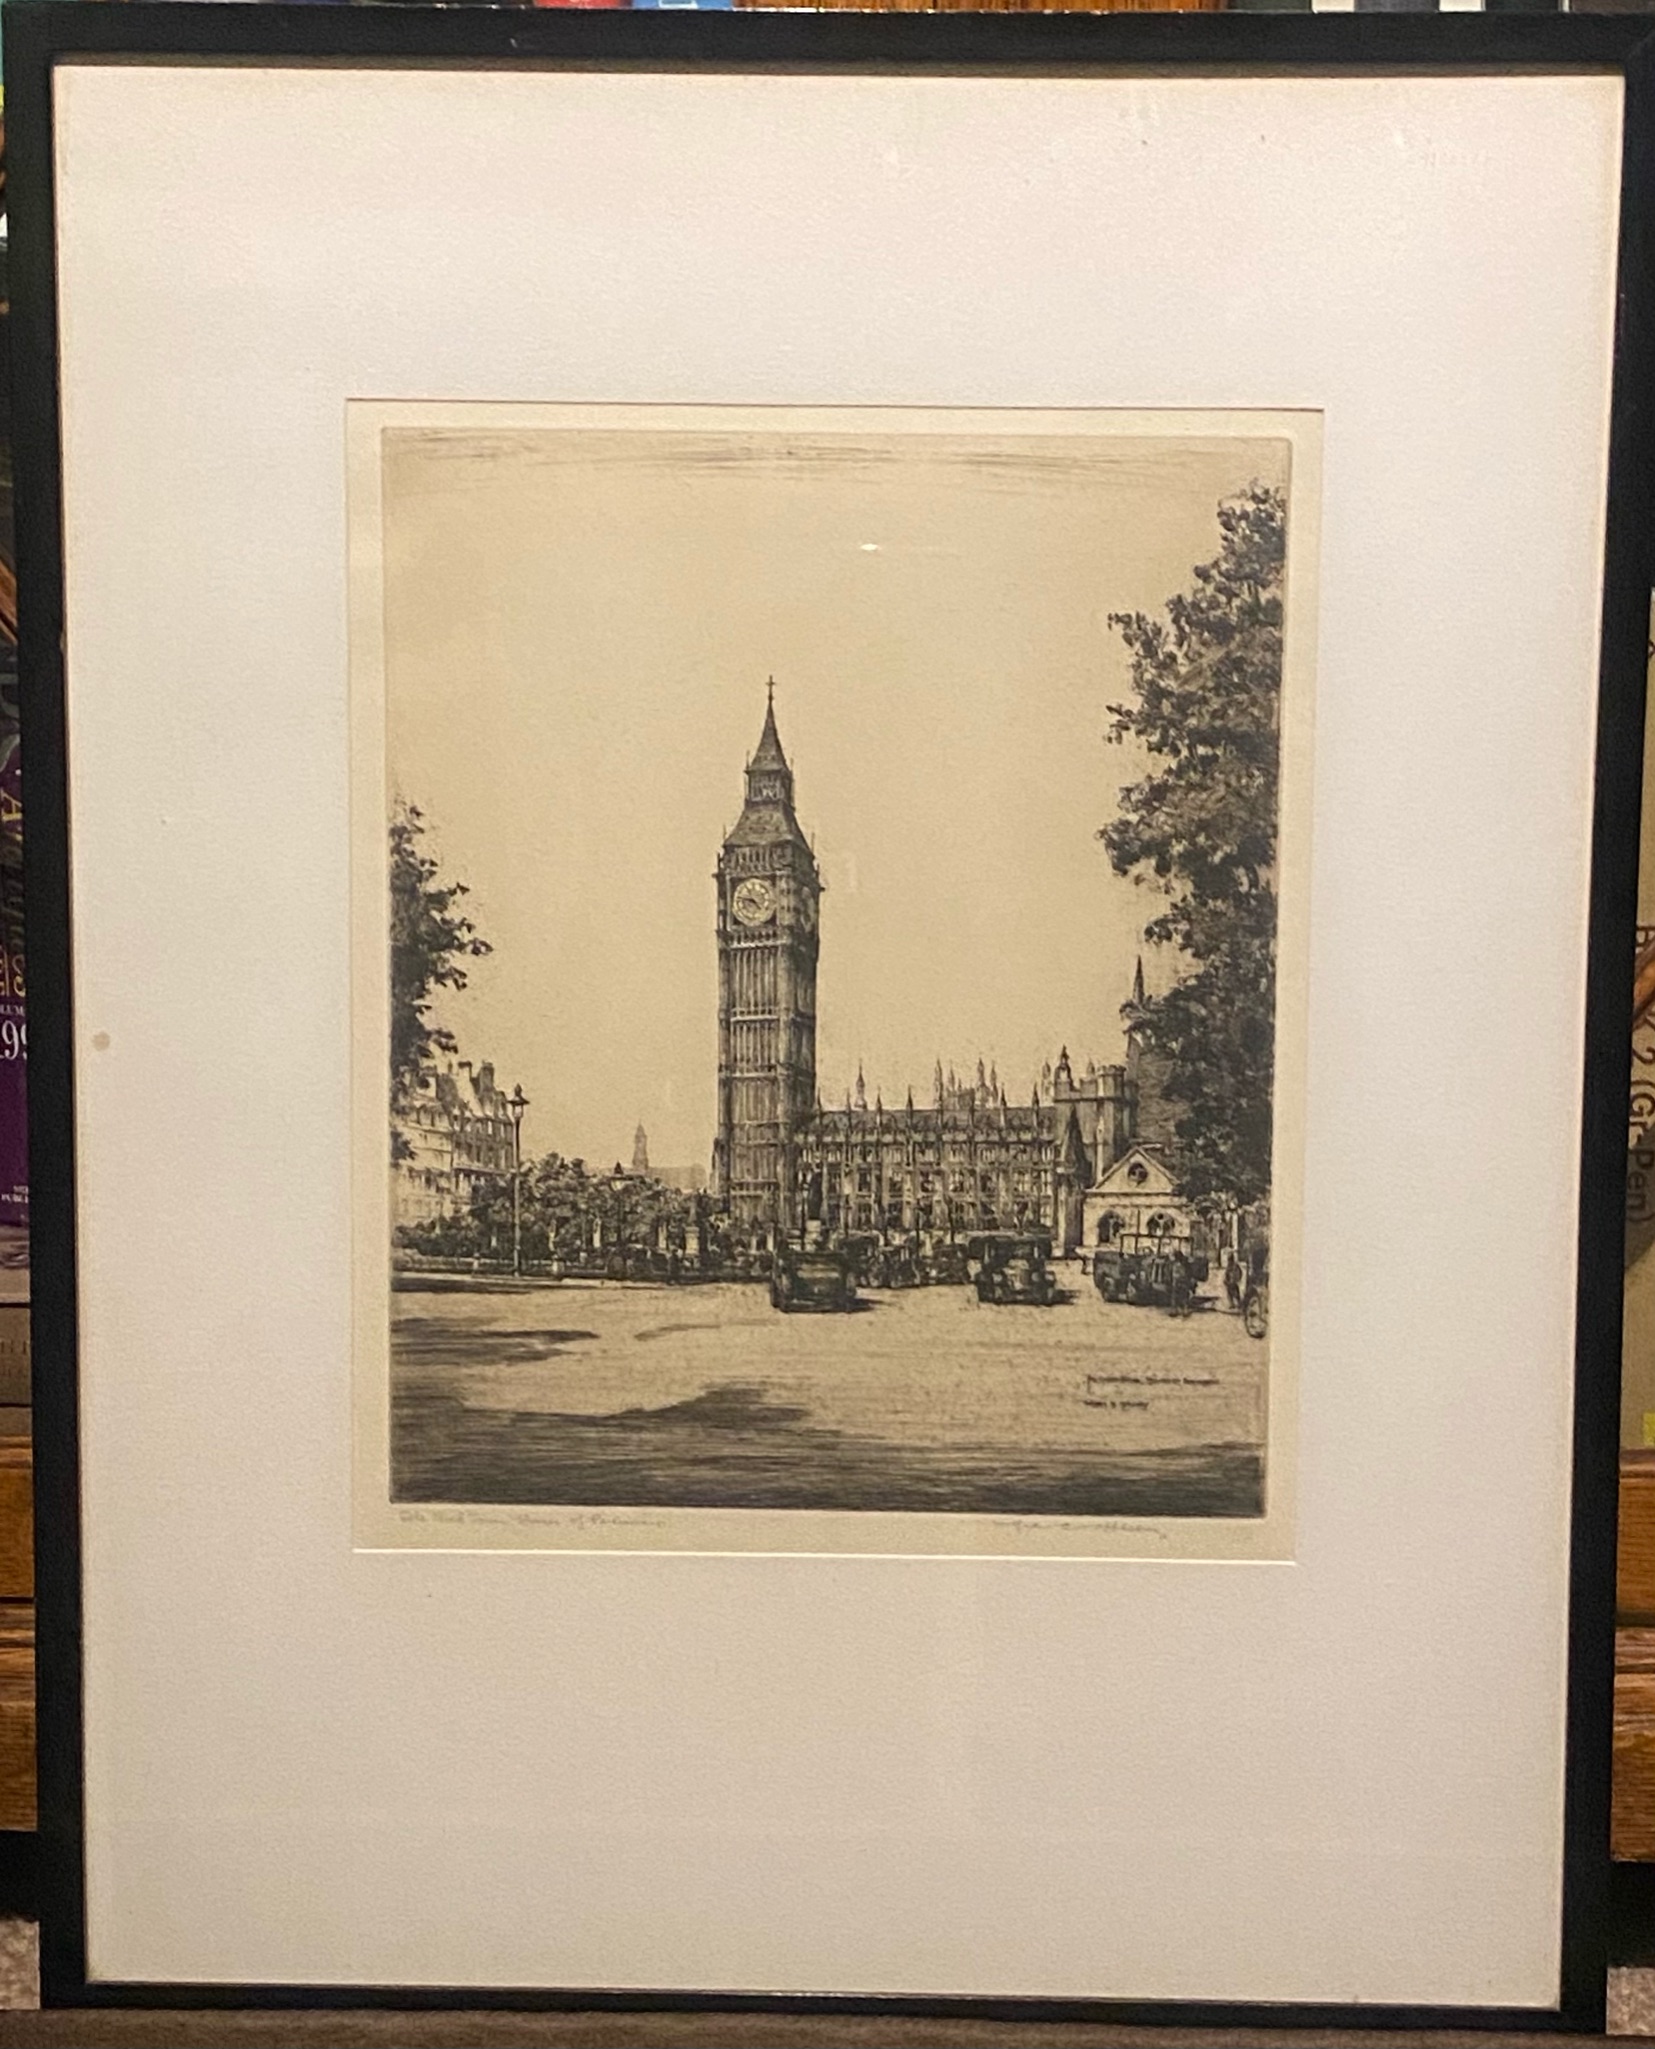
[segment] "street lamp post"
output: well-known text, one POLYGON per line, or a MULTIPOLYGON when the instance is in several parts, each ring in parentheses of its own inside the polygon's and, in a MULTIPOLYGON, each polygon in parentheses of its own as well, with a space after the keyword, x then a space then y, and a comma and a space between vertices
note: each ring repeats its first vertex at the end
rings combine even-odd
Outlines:
POLYGON ((520 1276, 522 1271, 521 1250, 521 1132, 523 1117, 529 1101, 518 1082, 507 1104, 513 1123, 512 1200, 513 1276, 520 1276))

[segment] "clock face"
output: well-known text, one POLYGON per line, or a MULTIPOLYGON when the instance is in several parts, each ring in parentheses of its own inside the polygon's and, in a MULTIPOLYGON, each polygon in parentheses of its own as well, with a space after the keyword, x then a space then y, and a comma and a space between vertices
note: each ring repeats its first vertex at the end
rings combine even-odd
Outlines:
POLYGON ((762 879, 748 878, 739 883, 732 897, 732 907, 737 918, 745 925, 756 926, 767 922, 774 913, 775 897, 771 885, 762 879))

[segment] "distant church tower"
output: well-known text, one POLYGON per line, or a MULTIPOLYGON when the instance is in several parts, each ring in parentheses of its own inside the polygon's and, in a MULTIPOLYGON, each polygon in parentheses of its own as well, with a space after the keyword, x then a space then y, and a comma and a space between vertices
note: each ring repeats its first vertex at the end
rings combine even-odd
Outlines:
POLYGON ((793 776, 781 746, 774 716, 772 681, 761 738, 746 768, 744 809, 722 846, 716 871, 719 981, 718 1110, 713 1162, 713 1190, 735 1224, 790 1229, 795 1224, 799 1131, 815 1109, 815 1011, 820 879, 813 854, 795 816, 793 776))
POLYGON ((1171 1062, 1154 1042, 1152 1014, 1146 999, 1142 957, 1138 957, 1130 999, 1120 1008, 1126 1035, 1126 1070, 1131 1106, 1130 1138, 1137 1142, 1177 1150, 1179 1107, 1169 1092, 1171 1062))
POLYGON ((649 1162, 647 1136, 644 1125, 640 1122, 636 1127, 632 1154, 631 1171, 636 1175, 647 1175, 649 1171, 649 1162))

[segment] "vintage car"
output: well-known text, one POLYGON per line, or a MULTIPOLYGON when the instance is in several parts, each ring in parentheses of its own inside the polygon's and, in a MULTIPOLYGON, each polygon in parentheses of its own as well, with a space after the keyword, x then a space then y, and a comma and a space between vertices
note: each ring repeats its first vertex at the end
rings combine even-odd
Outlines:
POLYGON ((971 1250, 976 1259, 975 1284, 978 1298, 982 1303, 1050 1306, 1058 1300, 1058 1286, 1049 1266, 1051 1239, 1041 1235, 994 1233, 973 1241, 971 1250))
POLYGON ((967 1283, 972 1279, 965 1246, 953 1240, 944 1240, 934 1244, 924 1256, 921 1265, 922 1280, 931 1285, 958 1285, 967 1283))
POLYGON ((1175 1255, 1183 1257, 1190 1290, 1208 1278, 1210 1267, 1208 1257, 1170 1240, 1149 1249, 1119 1243, 1098 1249, 1093 1258, 1093 1282, 1104 1301, 1164 1307, 1171 1305, 1175 1255))
POLYGON ((920 1286, 922 1277, 916 1255, 910 1246, 901 1243, 882 1246, 870 1262, 866 1276, 869 1285, 882 1289, 902 1289, 920 1286))
MULTIPOLYGON (((963 1242, 967 1278, 974 1284, 986 1266, 1003 1257, 1007 1247, 1016 1241, 1019 1234, 1011 1230, 990 1229, 971 1234, 963 1242)), ((1049 1235, 1044 1235, 1045 1252, 1049 1258, 1051 1247, 1049 1235)))
POLYGON ((770 1274, 770 1301, 777 1310, 849 1311, 855 1308, 858 1300, 850 1263, 842 1251, 821 1248, 802 1248, 784 1245, 777 1249, 770 1274))
POLYGON ((837 1242, 837 1248, 845 1260, 853 1282, 868 1283, 882 1254, 883 1242, 878 1232, 865 1231, 844 1234, 837 1242))

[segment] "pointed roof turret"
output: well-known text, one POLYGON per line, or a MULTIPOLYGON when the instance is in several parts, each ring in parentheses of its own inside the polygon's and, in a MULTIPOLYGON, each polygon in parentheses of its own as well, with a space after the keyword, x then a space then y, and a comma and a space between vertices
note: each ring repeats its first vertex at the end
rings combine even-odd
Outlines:
POLYGON ((750 770, 767 769, 789 772, 789 765, 780 741, 774 713, 774 679, 772 675, 767 681, 767 702, 765 718, 759 743, 748 765, 750 770))
POLYGON ((1146 993, 1141 953, 1136 960, 1131 996, 1121 1007, 1120 1013, 1125 1031, 1129 1061, 1135 1047, 1139 1047, 1150 1025, 1151 1013, 1146 993))
POLYGON ((794 814, 794 776, 779 737, 774 708, 774 679, 768 682, 765 716, 758 744, 746 765, 743 813, 726 837, 725 844, 771 844, 789 840, 808 854, 810 846, 794 814))
POLYGON ((867 1107, 864 1076, 861 1062, 859 1061, 855 1085, 855 1107, 861 1111, 865 1111, 867 1107))

